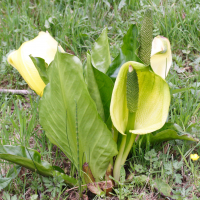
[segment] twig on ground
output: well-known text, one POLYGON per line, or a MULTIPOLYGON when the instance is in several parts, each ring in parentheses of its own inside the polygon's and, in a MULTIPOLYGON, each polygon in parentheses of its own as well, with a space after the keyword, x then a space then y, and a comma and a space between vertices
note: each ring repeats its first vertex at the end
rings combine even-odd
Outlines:
POLYGON ((22 95, 35 94, 34 92, 26 90, 21 90, 7 89, 0 89, 0 93, 6 93, 17 94, 22 95))

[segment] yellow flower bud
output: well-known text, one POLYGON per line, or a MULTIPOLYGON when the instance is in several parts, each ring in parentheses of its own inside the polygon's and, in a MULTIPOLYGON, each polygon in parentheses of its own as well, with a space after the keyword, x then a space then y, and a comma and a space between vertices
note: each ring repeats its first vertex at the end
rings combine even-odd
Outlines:
POLYGON ((158 36, 154 38, 152 44, 151 57, 150 61, 153 71, 164 79, 165 79, 168 73, 172 63, 172 55, 171 50, 170 43, 168 39, 162 36, 158 36))

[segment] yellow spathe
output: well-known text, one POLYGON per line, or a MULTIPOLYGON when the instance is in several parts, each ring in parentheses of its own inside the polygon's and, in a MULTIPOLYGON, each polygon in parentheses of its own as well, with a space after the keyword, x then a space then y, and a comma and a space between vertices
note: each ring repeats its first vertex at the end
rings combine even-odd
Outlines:
MULTIPOLYGON (((38 36, 32 40, 26 42, 21 45, 19 49, 11 53, 8 57, 8 61, 12 66, 18 70, 21 75, 28 84, 30 88, 34 90, 38 95, 42 96, 45 85, 41 78, 30 57, 28 56, 32 55, 34 57, 39 57, 44 59, 47 64, 50 64, 53 60, 57 50, 58 46, 58 44, 56 40, 47 32, 40 32, 38 36)), ((63 51, 64 53, 64 51, 61 46, 60 48, 62 52, 63 51)))
POLYGON ((137 108, 134 124, 134 130, 130 130, 128 131, 134 134, 146 134, 152 132, 161 128, 165 124, 168 114, 170 102, 170 93, 168 85, 165 80, 153 72, 149 70, 149 68, 140 63, 132 61, 130 61, 122 65, 118 74, 114 87, 111 99, 110 112, 111 118, 114 126, 121 134, 125 134, 128 122, 128 115, 129 111, 127 106, 126 87, 127 73, 130 65, 136 70, 138 78, 139 89, 138 110, 137 108))
POLYGON ((170 43, 168 39, 162 36, 158 36, 154 38, 152 44, 151 57, 150 61, 153 71, 164 79, 165 79, 168 73, 172 63, 172 55, 171 50, 170 43))

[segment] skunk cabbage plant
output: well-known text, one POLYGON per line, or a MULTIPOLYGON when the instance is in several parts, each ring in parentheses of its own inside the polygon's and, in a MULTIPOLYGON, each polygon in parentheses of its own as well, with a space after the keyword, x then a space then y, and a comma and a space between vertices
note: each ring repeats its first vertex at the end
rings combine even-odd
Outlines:
MULTIPOLYGON (((103 180, 109 181, 109 175, 112 175, 112 165, 114 179, 118 182, 120 175, 120 168, 125 162, 137 135, 152 134, 153 131, 161 130, 167 119, 170 102, 170 90, 165 78, 169 70, 172 60, 170 45, 168 39, 158 35, 152 42, 153 23, 151 10, 146 11, 140 33, 138 33, 138 29, 136 24, 132 24, 123 39, 123 44, 117 57, 111 63, 111 59, 107 34, 107 28, 104 29, 92 48, 92 50, 87 52, 87 65, 83 67, 80 59, 73 55, 64 52, 62 48, 57 52, 57 42, 47 33, 41 32, 37 38, 25 43, 16 51, 11 54, 8 58, 9 63, 17 69, 32 89, 36 91, 41 97, 39 105, 39 114, 40 122, 49 140, 60 148, 75 166, 82 181, 89 184, 103 180)), ((0 146, 0 158, 5 159, 33 170, 35 165, 31 161, 28 153, 29 151, 38 156, 38 159, 32 159, 37 165, 37 172, 43 175, 50 176, 55 176, 54 168, 41 161, 39 153, 23 147, 0 146)), ((197 141, 187 134, 180 135, 168 125, 164 130, 149 137, 152 142, 169 140, 174 139, 197 141)), ((63 173, 59 173, 64 178, 65 182, 71 185, 76 185, 77 181, 63 173)), ((100 194, 104 188, 94 184, 96 193, 100 194)))
MULTIPOLYGON (((167 119, 170 102, 170 91, 168 85, 164 79, 150 70, 148 67, 138 62, 130 61, 123 64, 116 79, 112 95, 111 102, 110 111, 111 117, 113 124, 118 131, 123 134, 118 156, 115 165, 123 165, 126 159, 135 139, 136 134, 145 134, 150 133, 159 129, 164 125, 167 119)), ((119 174, 120 166, 114 166, 114 178, 118 180, 119 178, 119 174)))
MULTIPOLYGON (((38 36, 32 40, 26 42, 22 44, 18 50, 12 52, 8 57, 8 61, 12 66, 18 70, 21 75, 28 84, 30 88, 34 90, 38 95, 42 96, 44 87, 45 87, 45 84, 41 78, 33 62, 30 57, 30 56, 43 58, 47 64, 50 64, 54 59, 57 49, 58 44, 56 40, 47 32, 40 32, 38 36)), ((64 51, 60 45, 60 47, 61 51, 65 52, 64 51)))
MULTIPOLYGON (((120 145, 114 168, 114 178, 119 181, 120 170, 121 166, 125 164, 126 159, 135 140, 137 134, 145 134, 150 133, 159 129, 165 124, 168 114, 170 102, 170 93, 169 86, 163 78, 153 72, 149 67, 150 63, 151 49, 160 49, 160 43, 153 42, 153 47, 152 44, 152 38, 153 26, 151 10, 147 10, 142 25, 140 35, 140 44, 137 59, 124 63, 121 67, 115 82, 111 100, 110 113, 113 124, 118 131, 123 134, 120 145)), ((164 59, 157 62, 153 62, 154 66, 153 68, 163 68, 164 64, 162 63, 164 59)), ((170 48, 165 51, 171 52, 170 48)), ((155 60, 152 56, 151 60, 155 60)))

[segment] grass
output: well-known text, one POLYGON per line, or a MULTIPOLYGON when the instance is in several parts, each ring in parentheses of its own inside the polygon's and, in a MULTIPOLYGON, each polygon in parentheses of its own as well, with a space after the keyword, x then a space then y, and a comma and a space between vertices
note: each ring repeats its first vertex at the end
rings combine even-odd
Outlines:
MULTIPOLYGON (((129 0, 125 1, 121 0, 101 0, 97 1, 89 0, 66 0, 55 0, 51 1, 45 0, 0 0, 0 36, 1 40, 0 59, 0 78, 1 88, 11 89, 28 89, 27 85, 16 70, 7 63, 6 59, 7 55, 11 50, 19 48, 22 43, 35 37, 39 31, 48 31, 61 45, 65 50, 78 56, 85 63, 87 49, 91 49, 92 45, 104 27, 108 27, 108 32, 111 54, 113 58, 117 55, 123 36, 131 23, 136 23, 140 26, 145 9, 150 6, 154 13, 154 36, 160 34, 170 39, 173 55, 173 65, 168 76, 167 80, 172 90, 184 89, 185 91, 173 94, 168 118, 169 122, 176 123, 185 131, 200 138, 199 132, 200 128, 200 82, 199 78, 200 50, 200 19, 199 15, 200 5, 199 0, 153 0, 129 0)), ((194 152, 200 154, 200 147, 192 142, 174 141, 163 144, 156 145, 147 150, 136 147, 128 161, 125 170, 133 175, 129 182, 125 181, 122 170, 122 174, 120 187, 115 189, 115 194, 120 200, 126 197, 138 199, 159 199, 160 192, 153 189, 151 177, 163 180, 173 188, 176 199, 198 199, 200 187, 198 161, 193 163, 188 160, 189 153, 194 152), (147 157, 150 150, 153 157, 147 157)), ((62 167, 68 174, 75 175, 76 171, 59 149, 51 144, 39 124, 38 111, 39 98, 34 95, 25 97, 17 95, 0 94, 0 144, 24 145, 36 149, 41 153, 42 157, 53 165, 56 164, 62 167)), ((0 194, 1 199, 8 199, 15 196, 19 199, 33 198, 39 191, 47 200, 52 194, 52 198, 60 195, 62 199, 69 198, 73 194, 62 190, 57 180, 52 180, 53 186, 46 180, 41 179, 36 173, 23 169, 22 173, 5 189, 0 194)), ((4 175, 10 167, 9 163, 0 160, 0 175, 4 175)), ((96 199, 101 197, 92 197, 96 199)))

